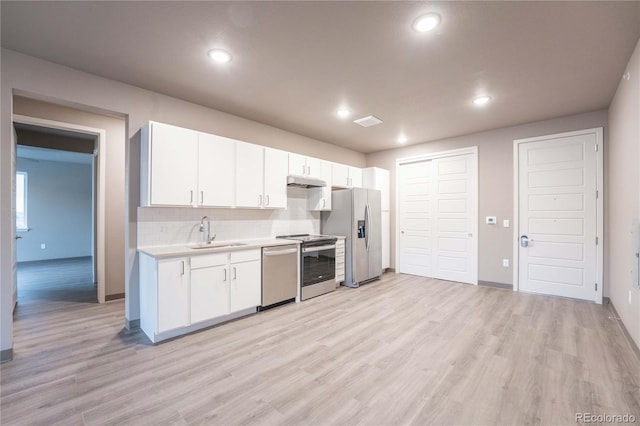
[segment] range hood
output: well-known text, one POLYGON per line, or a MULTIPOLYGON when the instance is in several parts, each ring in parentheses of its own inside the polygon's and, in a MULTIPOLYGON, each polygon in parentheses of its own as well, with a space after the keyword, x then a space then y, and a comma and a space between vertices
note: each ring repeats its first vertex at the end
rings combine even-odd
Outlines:
POLYGON ((289 186, 305 188, 325 187, 327 184, 325 181, 315 178, 292 175, 287 176, 287 185, 289 186))

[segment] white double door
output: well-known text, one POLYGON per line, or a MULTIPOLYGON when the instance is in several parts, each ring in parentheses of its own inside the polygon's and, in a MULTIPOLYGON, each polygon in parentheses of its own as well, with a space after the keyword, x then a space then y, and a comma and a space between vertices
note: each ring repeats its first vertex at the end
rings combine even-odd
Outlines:
POLYGON ((598 254, 598 237, 599 183, 598 172, 599 152, 598 143, 602 136, 602 129, 593 129, 581 132, 575 132, 517 141, 517 196, 518 216, 517 251, 518 261, 517 282, 518 290, 600 302, 602 298, 602 287, 600 278, 601 264, 598 254))
POLYGON ((466 283, 477 284, 477 157, 475 153, 467 153, 398 164, 398 197, 399 203, 398 272, 466 283))

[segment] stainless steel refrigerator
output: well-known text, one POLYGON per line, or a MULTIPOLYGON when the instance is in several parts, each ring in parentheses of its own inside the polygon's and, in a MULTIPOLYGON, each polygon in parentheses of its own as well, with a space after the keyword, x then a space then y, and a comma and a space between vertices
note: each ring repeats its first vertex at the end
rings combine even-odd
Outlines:
POLYGON ((345 236, 345 286, 356 287, 366 282, 379 278, 382 273, 381 232, 381 194, 379 190, 359 188, 332 191, 332 211, 322 212, 322 233, 328 235, 345 236))

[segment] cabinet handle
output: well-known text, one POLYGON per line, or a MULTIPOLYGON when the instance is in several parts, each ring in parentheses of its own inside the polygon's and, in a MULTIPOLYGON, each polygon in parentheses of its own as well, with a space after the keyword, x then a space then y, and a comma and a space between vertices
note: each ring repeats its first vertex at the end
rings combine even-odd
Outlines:
POLYGON ((263 200, 263 196, 261 195, 259 195, 259 201, 258 205, 261 206, 262 206, 263 200))
POLYGON ((233 279, 236 280, 237 278, 237 271, 236 267, 233 267, 233 279))
POLYGON ((190 204, 194 203, 193 202, 193 190, 190 190, 190 204))
POLYGON ((324 197, 322 201, 323 201, 323 208, 327 207, 326 206, 326 200, 324 197))
POLYGON ((200 204, 204 204, 204 191, 200 191, 200 204))
POLYGON ((306 166, 304 165, 302 165, 302 175, 305 175, 306 166))
POLYGON ((307 174, 310 175, 311 175, 310 166, 307 166, 307 174))
POLYGON ((181 261, 181 270, 180 275, 184 275, 185 271, 185 262, 183 261, 181 261))
POLYGON ((269 195, 266 195, 266 206, 269 206, 270 202, 270 200, 269 195))
POLYGON ((223 282, 226 282, 227 280, 227 269, 225 269, 227 268, 223 269, 224 274, 223 278, 223 282))

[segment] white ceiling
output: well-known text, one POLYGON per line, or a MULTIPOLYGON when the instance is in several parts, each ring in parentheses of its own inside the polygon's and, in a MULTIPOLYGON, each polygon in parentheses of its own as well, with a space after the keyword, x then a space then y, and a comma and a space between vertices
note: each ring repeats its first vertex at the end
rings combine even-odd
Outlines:
POLYGON ((269 2, 17 2, 1 1, 2 46, 54 62, 186 100, 362 152, 372 152, 397 146, 396 137, 403 131, 411 144, 608 107, 640 34, 640 2, 366 2, 269 2), (337 118, 334 111, 343 104, 354 110, 353 119, 373 114, 385 122, 367 129, 337 118), (442 25, 432 33, 418 34, 410 26, 417 16, 433 10, 442 16, 442 25), (224 66, 212 64, 205 52, 216 47, 230 51, 235 59, 224 66), (483 109, 471 105, 472 97, 487 93, 494 101, 483 109))

